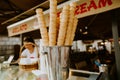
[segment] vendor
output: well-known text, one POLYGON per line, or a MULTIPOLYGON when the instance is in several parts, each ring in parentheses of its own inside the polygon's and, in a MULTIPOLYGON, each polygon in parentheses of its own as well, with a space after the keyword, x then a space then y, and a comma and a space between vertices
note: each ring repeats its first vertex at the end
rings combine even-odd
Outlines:
POLYGON ((18 60, 16 61, 19 65, 21 69, 28 70, 32 70, 39 69, 39 63, 40 65, 39 60, 39 53, 38 48, 35 43, 33 39, 34 38, 28 37, 24 37, 23 42, 23 46, 21 48, 20 52, 20 56, 18 60))
POLYGON ((32 37, 24 37, 23 42, 23 47, 25 48, 22 52, 20 57, 23 58, 38 58, 39 57, 38 50, 32 37))
POLYGON ((23 41, 23 45, 20 51, 19 65, 21 69, 26 70, 32 70, 39 69, 39 63, 40 65, 39 60, 39 52, 37 47, 33 39, 34 38, 28 37, 24 37, 23 41), (24 50, 22 49, 25 48, 24 50))

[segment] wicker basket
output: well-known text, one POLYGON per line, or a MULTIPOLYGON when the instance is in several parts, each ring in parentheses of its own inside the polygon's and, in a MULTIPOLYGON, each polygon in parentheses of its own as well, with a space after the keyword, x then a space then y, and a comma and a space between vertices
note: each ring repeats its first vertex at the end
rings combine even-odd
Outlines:
POLYGON ((20 69, 28 71, 34 70, 38 69, 38 63, 34 63, 34 64, 22 65, 20 63, 19 67, 20 69))

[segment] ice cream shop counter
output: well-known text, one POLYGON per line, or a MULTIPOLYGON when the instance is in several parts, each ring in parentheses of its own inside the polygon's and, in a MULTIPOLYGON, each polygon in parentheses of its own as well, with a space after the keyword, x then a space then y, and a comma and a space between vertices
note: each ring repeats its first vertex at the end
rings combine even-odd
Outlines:
POLYGON ((3 65, 0 71, 0 80, 40 80, 43 79, 43 80, 48 80, 44 78, 47 78, 47 76, 46 75, 44 75, 44 73, 42 73, 39 70, 34 70, 34 71, 24 71, 19 69, 19 66, 10 66, 8 67, 7 65, 3 65), (41 76, 39 76, 40 74, 41 76), (42 74, 42 75, 41 75, 42 74))
POLYGON ((0 74, 0 80, 35 80, 33 79, 37 77, 30 72, 19 71, 18 66, 11 66, 9 67, 5 67, 1 69, 0 74), (29 75, 30 75, 30 76, 29 77, 29 75))
MULTIPOLYGON (((19 66, 11 66, 3 65, 3 66, 0 71, 0 80, 49 80, 47 77, 46 73, 43 73, 39 70, 28 71, 24 71, 19 69, 19 66)), ((78 70, 74 70, 70 69, 69 78, 66 80, 106 80, 104 74, 103 73, 99 73, 86 71, 78 70)))

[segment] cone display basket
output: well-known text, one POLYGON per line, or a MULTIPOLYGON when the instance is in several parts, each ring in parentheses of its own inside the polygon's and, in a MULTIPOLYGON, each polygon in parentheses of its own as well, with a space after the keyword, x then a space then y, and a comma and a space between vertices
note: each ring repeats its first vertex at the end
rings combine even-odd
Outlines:
POLYGON ((51 47, 44 47, 44 53, 47 53, 45 54, 46 58, 45 56, 46 60, 46 61, 48 76, 49 80, 66 80, 68 78, 69 72, 69 55, 71 50, 71 46, 53 46, 51 47))
POLYGON ((38 63, 32 63, 34 64, 23 65, 19 65, 20 69, 25 71, 29 71, 38 69, 38 63))

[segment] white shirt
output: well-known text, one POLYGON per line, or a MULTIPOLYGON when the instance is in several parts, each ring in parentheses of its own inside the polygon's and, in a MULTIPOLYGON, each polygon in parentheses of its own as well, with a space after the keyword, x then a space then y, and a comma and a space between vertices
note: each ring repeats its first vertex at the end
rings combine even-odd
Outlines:
POLYGON ((31 54, 28 49, 25 49, 21 54, 21 56, 25 56, 27 58, 21 58, 20 60, 20 64, 25 65, 35 63, 38 61, 38 53, 37 48, 34 48, 34 50, 31 54))
POLYGON ((28 49, 25 49, 21 54, 21 56, 25 56, 27 58, 38 58, 38 52, 35 46, 34 49, 34 50, 31 54, 28 49))

